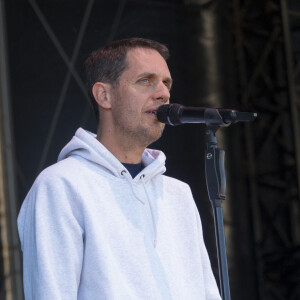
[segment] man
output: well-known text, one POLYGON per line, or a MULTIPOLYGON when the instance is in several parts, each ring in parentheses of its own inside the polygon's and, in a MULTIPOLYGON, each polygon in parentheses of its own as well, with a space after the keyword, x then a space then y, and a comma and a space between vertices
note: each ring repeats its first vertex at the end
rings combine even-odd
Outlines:
POLYGON ((71 299, 87 300, 98 299, 179 299, 190 299, 215 300, 220 298, 203 239, 201 223, 189 186, 175 179, 162 175, 165 171, 165 157, 162 152, 145 148, 161 136, 164 125, 157 120, 155 112, 159 106, 169 102, 172 79, 167 65, 168 49, 158 42, 143 39, 134 38, 114 42, 92 53, 86 63, 88 89, 99 121, 97 136, 80 129, 60 153, 59 162, 43 171, 36 180, 24 202, 18 220, 19 233, 23 251, 24 271, 24 287, 26 299, 46 300, 71 299))

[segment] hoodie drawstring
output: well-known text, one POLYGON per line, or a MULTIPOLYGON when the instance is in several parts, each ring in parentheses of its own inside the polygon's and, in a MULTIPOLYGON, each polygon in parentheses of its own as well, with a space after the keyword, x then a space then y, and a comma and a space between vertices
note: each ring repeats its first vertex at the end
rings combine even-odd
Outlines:
MULTIPOLYGON (((153 209, 148 192, 147 191, 146 185, 144 179, 145 175, 144 174, 140 176, 147 199, 150 209, 151 216, 153 227, 154 235, 153 242, 154 248, 156 247, 157 243, 157 229, 155 221, 153 209)), ((141 202, 144 206, 145 204, 145 203, 135 192, 135 190, 132 184, 132 180, 131 180, 124 174, 128 174, 126 170, 122 170, 121 173, 121 175, 125 177, 128 181, 131 188, 133 194, 139 202, 141 202)))
POLYGON ((143 184, 144 189, 148 202, 150 209, 153 226, 154 234, 153 244, 155 248, 157 244, 157 230, 156 223, 154 218, 154 214, 152 204, 150 200, 149 194, 148 194, 145 183, 144 179, 145 175, 144 174, 140 176, 140 178, 143 184))
POLYGON ((122 170, 121 173, 121 175, 125 177, 128 181, 131 188, 132 192, 136 199, 144 205, 145 205, 145 202, 141 199, 140 198, 136 193, 132 184, 132 180, 123 174, 127 174, 127 171, 126 170, 122 170))

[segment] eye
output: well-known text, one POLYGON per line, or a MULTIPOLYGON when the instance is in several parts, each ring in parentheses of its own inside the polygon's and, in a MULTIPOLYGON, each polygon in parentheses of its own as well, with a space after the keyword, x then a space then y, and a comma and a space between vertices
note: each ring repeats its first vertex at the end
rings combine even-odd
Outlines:
POLYGON ((150 82, 149 78, 143 78, 139 80, 139 82, 144 83, 149 83, 150 82))
POLYGON ((171 89, 171 83, 167 81, 164 81, 164 85, 168 88, 169 92, 171 89))

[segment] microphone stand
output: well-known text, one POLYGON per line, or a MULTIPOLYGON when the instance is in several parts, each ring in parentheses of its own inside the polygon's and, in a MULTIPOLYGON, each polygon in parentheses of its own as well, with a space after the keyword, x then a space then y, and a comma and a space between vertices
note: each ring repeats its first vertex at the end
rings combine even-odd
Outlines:
POLYGON ((206 182, 209 198, 213 208, 216 238, 220 283, 220 292, 223 300, 231 300, 230 293, 227 261, 224 231, 222 203, 225 199, 226 181, 224 162, 225 150, 217 148, 217 142, 216 131, 221 127, 226 127, 233 123, 240 122, 247 122, 252 121, 257 117, 257 113, 241 112, 229 109, 221 109, 194 107, 185 107, 179 104, 175 104, 160 105, 157 111, 157 119, 161 122, 174 126, 186 123, 205 123, 207 127, 206 134, 206 144, 207 148, 205 154, 205 160, 206 182))
POLYGON ((223 215, 223 210, 222 205, 225 198, 226 184, 226 180, 224 164, 225 151, 217 147, 217 141, 216 132, 220 127, 217 125, 207 125, 207 128, 205 136, 206 144, 207 148, 205 152, 205 162, 206 182, 209 198, 213 208, 217 250, 220 284, 220 292, 223 300, 231 300, 230 292, 228 270, 224 230, 223 215))

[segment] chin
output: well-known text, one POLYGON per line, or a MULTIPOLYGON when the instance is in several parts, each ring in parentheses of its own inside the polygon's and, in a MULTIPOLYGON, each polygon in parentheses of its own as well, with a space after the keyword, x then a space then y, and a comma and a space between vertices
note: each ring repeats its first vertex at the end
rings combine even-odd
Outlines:
POLYGON ((139 144, 144 146, 145 147, 146 147, 151 144, 158 140, 161 137, 164 130, 165 125, 163 124, 158 124, 158 126, 145 127, 141 127, 140 130, 136 131, 135 137, 139 140, 139 144))
MULTIPOLYGON (((154 132, 153 132, 147 136, 147 143, 146 147, 147 146, 153 143, 159 139, 162 135, 163 131, 163 127, 161 130, 154 132)), ((146 134, 144 137, 146 138, 146 134)))

